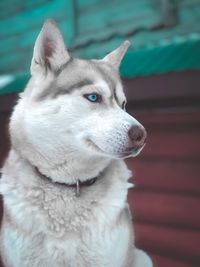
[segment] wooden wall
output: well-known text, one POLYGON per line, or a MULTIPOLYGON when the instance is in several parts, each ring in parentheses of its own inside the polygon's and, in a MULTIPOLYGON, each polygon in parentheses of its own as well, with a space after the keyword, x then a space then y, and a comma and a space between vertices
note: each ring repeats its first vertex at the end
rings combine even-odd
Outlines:
POLYGON ((129 191, 129 201, 135 224, 136 242, 137 246, 142 248, 149 252, 153 259, 155 267, 195 267, 200 266, 200 215, 199 211, 200 199, 200 94, 199 85, 200 87, 200 73, 197 71, 188 71, 180 73, 170 73, 162 75, 155 75, 144 78, 137 78, 124 81, 127 89, 127 95, 129 100, 128 111, 142 123, 146 127, 148 135, 146 146, 140 155, 136 158, 127 160, 127 164, 134 174, 132 181, 136 184, 135 188, 129 191))
POLYGON ((147 144, 141 155, 134 159, 127 160, 128 167, 133 170, 134 176, 131 180, 136 184, 135 188, 129 191, 129 202, 135 223, 136 241, 138 246, 148 251, 152 256, 156 267, 185 267, 200 266, 200 215, 199 211, 200 201, 200 144, 199 140, 200 136, 200 110, 197 112, 163 113, 135 114, 138 119, 146 126, 148 134, 147 144))

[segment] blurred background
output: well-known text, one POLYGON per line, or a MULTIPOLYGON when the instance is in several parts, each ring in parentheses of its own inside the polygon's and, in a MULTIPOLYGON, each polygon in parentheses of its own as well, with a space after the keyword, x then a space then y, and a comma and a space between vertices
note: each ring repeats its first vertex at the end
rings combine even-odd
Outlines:
POLYGON ((64 36, 68 48, 74 56, 86 58, 100 58, 115 48, 125 39, 129 39, 132 44, 121 65, 121 72, 126 93, 128 100, 127 111, 135 117, 146 127, 148 134, 146 147, 138 158, 128 160, 127 164, 134 174, 132 180, 137 186, 129 191, 129 201, 135 223, 136 245, 145 250, 151 255, 155 267, 200 267, 200 261, 200 91, 200 0, 90 0, 0 0, 0 168, 9 150, 8 123, 9 117, 17 98, 17 93, 23 90, 29 76, 29 69, 34 42, 45 19, 52 18, 56 20, 64 36))

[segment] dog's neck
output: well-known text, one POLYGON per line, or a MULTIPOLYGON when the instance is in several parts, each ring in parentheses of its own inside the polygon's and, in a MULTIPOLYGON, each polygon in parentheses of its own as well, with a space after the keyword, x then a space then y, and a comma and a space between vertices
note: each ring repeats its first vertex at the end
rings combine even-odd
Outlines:
POLYGON ((109 165, 112 160, 108 158, 97 156, 99 157, 89 157, 85 155, 74 155, 71 153, 68 157, 66 156, 67 160, 61 162, 61 159, 57 159, 57 163, 53 157, 41 157, 39 154, 33 153, 27 155, 23 155, 23 153, 19 153, 15 148, 12 153, 15 153, 20 157, 28 161, 34 171, 37 167, 38 173, 48 178, 54 183, 57 183, 70 185, 72 184, 76 185, 78 181, 80 184, 84 182, 92 179, 99 176, 100 173, 109 165))
POLYGON ((50 159, 47 163, 46 161, 31 162, 32 165, 38 168, 39 172, 48 177, 54 182, 70 184, 76 184, 79 179, 82 182, 91 179, 98 176, 110 163, 112 159, 100 157, 90 157, 90 158, 82 156, 78 157, 76 154, 75 157, 70 156, 68 160, 66 160, 59 164, 57 163, 55 164, 54 165, 50 159))
POLYGON ((108 159, 107 160, 104 160, 103 159, 96 162, 96 160, 90 160, 90 162, 87 162, 87 165, 85 161, 84 162, 81 162, 79 160, 76 161, 76 164, 73 165, 72 163, 70 165, 68 161, 69 169, 67 165, 57 166, 57 168, 54 166, 54 168, 50 168, 48 170, 47 165, 45 165, 45 168, 41 168, 41 165, 39 166, 30 162, 31 162, 20 155, 15 149, 11 149, 8 156, 8 158, 4 167, 4 170, 6 170, 7 174, 10 176, 9 171, 11 169, 13 170, 14 165, 15 166, 15 172, 19 174, 19 179, 23 179, 21 181, 22 183, 27 185, 27 182, 28 184, 34 184, 37 183, 41 178, 45 179, 46 178, 46 182, 59 185, 63 184, 64 185, 68 186, 69 188, 70 186, 75 187, 76 190, 76 185, 78 180, 79 186, 86 186, 92 184, 94 182, 102 176, 102 173, 104 175, 108 166, 108 168, 112 160, 108 159), (28 176, 29 177, 29 179, 25 179, 23 177, 21 177, 21 173, 23 169, 23 173, 27 174, 25 176, 28 176), (86 165, 84 167, 83 164, 85 162, 86 165), (77 168, 79 165, 80 169, 77 168))
POLYGON ((81 188, 84 187, 92 186, 102 175, 105 170, 105 169, 100 172, 97 177, 89 178, 89 179, 85 181, 81 181, 80 179, 77 179, 76 183, 72 184, 70 184, 62 182, 57 182, 53 181, 50 177, 48 177, 40 172, 38 168, 36 166, 34 169, 37 175, 42 179, 46 180, 46 181, 54 184, 57 185, 75 189, 76 195, 78 197, 80 196, 81 188))

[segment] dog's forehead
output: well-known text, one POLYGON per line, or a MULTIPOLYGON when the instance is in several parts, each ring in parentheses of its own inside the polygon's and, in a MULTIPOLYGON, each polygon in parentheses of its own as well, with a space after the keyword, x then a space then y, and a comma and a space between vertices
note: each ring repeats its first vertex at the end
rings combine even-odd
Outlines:
POLYGON ((58 71, 53 74, 53 79, 50 84, 45 87, 39 94, 37 97, 37 100, 40 101, 46 98, 54 98, 60 95, 73 93, 74 90, 78 90, 85 86, 90 85, 98 86, 101 90, 103 94, 104 94, 108 97, 114 97, 117 101, 118 97, 120 99, 123 92, 120 77, 117 71, 111 66, 107 63, 100 61, 94 60, 90 60, 70 59, 67 63, 62 66, 58 71), (122 91, 121 95, 118 91, 122 91))
POLYGON ((113 95, 116 89, 121 83, 121 81, 118 73, 113 67, 106 63, 100 61, 92 60, 87 60, 73 59, 66 67, 62 69, 57 78, 57 83, 60 85, 70 85, 77 84, 81 86, 82 85, 92 84, 100 86, 103 90, 104 92, 109 91, 107 94, 111 94, 113 95))

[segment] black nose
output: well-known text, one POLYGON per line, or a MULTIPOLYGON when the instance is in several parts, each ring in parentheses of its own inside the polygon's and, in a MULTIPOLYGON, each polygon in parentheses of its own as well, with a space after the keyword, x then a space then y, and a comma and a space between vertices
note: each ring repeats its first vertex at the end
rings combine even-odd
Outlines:
POLYGON ((146 131, 143 126, 138 125, 134 125, 129 129, 128 134, 130 139, 133 143, 135 146, 139 146, 143 145, 146 139, 147 135, 146 131))

